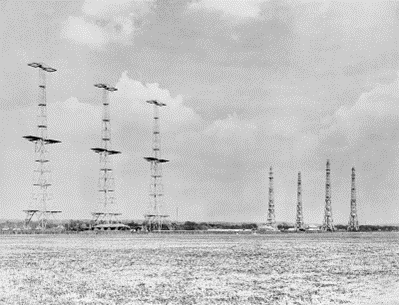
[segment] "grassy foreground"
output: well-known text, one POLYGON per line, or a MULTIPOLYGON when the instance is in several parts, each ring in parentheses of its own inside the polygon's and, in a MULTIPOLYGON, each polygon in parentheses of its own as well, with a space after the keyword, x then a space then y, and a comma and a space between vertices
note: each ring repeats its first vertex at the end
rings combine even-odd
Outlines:
POLYGON ((0 235, 0 304, 241 304, 399 304, 399 291, 395 290, 399 285, 399 233, 338 233, 334 234, 245 235, 123 235, 0 235))

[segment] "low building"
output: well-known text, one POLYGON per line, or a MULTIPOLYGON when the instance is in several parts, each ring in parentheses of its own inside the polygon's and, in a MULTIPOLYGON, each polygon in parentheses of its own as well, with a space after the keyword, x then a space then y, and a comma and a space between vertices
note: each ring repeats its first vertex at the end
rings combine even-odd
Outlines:
POLYGON ((257 231, 258 233, 271 232, 280 232, 280 231, 277 227, 273 227, 268 225, 261 225, 263 226, 259 226, 257 231))
POLYGON ((320 231, 320 226, 312 224, 311 224, 307 227, 306 231, 315 232, 320 231))
POLYGON ((124 224, 120 223, 111 223, 109 224, 101 224, 94 226, 94 230, 112 230, 117 231, 126 230, 130 230, 130 227, 124 224))

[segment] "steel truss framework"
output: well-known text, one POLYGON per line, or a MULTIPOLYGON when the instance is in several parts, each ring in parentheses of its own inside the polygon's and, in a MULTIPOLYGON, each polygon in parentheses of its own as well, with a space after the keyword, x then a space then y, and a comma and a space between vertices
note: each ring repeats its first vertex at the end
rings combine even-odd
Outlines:
POLYGON ((104 224, 119 223, 118 216, 122 214, 116 211, 115 184, 113 174, 112 162, 110 156, 122 153, 112 149, 111 138, 110 110, 109 101, 109 92, 117 91, 117 89, 104 84, 95 84, 94 86, 103 90, 102 100, 103 106, 102 122, 101 141, 100 147, 95 147, 90 149, 100 155, 100 166, 98 186, 99 190, 98 203, 98 210, 92 213, 92 225, 104 224))
POLYGON ((164 225, 168 226, 169 222, 169 215, 163 213, 162 196, 163 198, 162 169, 162 164, 170 161, 162 158, 161 157, 161 141, 159 119, 160 121, 159 112, 159 108, 167 105, 165 104, 154 100, 150 100, 146 102, 153 105, 154 113, 152 152, 152 157, 145 157, 144 159, 150 163, 151 173, 151 180, 149 193, 150 199, 148 210, 145 216, 144 229, 148 231, 155 231, 162 230, 164 225))
POLYGON ((275 216, 275 212, 274 193, 274 184, 273 171, 272 167, 270 167, 269 176, 269 193, 268 208, 268 212, 266 225, 273 228, 277 228, 275 216))
POLYGON ((331 187, 330 166, 330 162, 331 161, 327 160, 326 167, 326 188, 325 205, 324 218, 322 228, 321 226, 322 231, 328 231, 332 232, 336 230, 333 224, 332 208, 331 201, 331 187))
POLYGON ((22 137, 35 144, 35 156, 36 168, 34 172, 33 184, 34 188, 33 196, 28 208, 24 211, 26 215, 24 223, 24 228, 29 229, 33 220, 36 219, 38 223, 36 228, 44 230, 48 227, 50 217, 54 219, 56 214, 61 213, 61 211, 52 209, 51 198, 48 190, 51 185, 51 169, 50 169, 47 145, 52 144, 60 143, 60 141, 48 138, 47 123, 47 110, 46 87, 46 72, 52 73, 57 70, 42 63, 29 63, 28 66, 39 69, 39 87, 37 125, 37 136, 29 135, 22 137))
POLYGON ((302 197, 302 189, 301 172, 299 172, 298 175, 297 197, 297 209, 295 226, 295 230, 297 231, 301 231, 305 230, 303 216, 302 197))
POLYGON ((355 179, 356 174, 355 173, 355 169, 356 168, 352 167, 351 180, 351 195, 350 210, 350 214, 348 226, 347 230, 350 231, 358 231, 359 229, 358 219, 357 212, 356 192, 355 179))

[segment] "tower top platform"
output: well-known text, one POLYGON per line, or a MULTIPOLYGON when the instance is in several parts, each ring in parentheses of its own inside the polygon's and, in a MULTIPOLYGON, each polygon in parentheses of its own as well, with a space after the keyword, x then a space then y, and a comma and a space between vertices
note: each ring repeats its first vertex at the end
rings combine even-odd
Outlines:
POLYGON ((28 66, 35 68, 39 68, 47 72, 54 72, 58 70, 55 69, 50 67, 43 63, 31 62, 33 63, 29 63, 28 66))
POLYGON ((96 153, 108 152, 109 155, 118 154, 122 153, 121 152, 121 151, 112 150, 108 150, 104 148, 91 148, 91 150, 92 150, 96 153))
POLYGON ((98 88, 104 89, 108 91, 117 91, 118 89, 114 87, 112 87, 106 84, 101 83, 93 85, 98 88))
POLYGON ((24 138, 31 142, 36 142, 40 140, 42 140, 46 143, 44 144, 52 144, 61 143, 61 141, 52 139, 47 139, 37 136, 27 135, 29 136, 23 136, 23 138, 24 138))
POLYGON ((168 162, 170 161, 166 159, 162 159, 154 157, 145 157, 143 158, 149 162, 151 162, 164 163, 168 162))
POLYGON ((157 106, 161 106, 159 107, 163 106, 166 106, 166 104, 161 102, 159 102, 156 100, 149 100, 145 102, 147 102, 147 103, 156 105, 157 106))

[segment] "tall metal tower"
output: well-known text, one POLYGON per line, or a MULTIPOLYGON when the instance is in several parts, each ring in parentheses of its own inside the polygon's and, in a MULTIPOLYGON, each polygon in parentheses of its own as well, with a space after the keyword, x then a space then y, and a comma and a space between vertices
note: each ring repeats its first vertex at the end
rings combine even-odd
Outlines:
POLYGON ((350 210, 350 214, 348 226, 347 230, 350 231, 358 231, 359 229, 358 218, 357 214, 356 195, 355 176, 355 169, 356 168, 352 167, 351 182, 351 197, 350 210))
POLYGON ((35 144, 35 161, 37 165, 34 171, 34 183, 33 185, 35 189, 31 203, 29 205, 28 209, 24 210, 26 214, 24 225, 25 228, 29 228, 32 218, 36 216, 38 223, 38 229, 44 229, 47 227, 49 216, 54 217, 54 215, 62 211, 56 210, 52 210, 50 203, 51 199, 47 189, 51 186, 51 170, 49 164, 47 145, 50 144, 60 143, 60 141, 48 138, 47 127, 47 111, 46 88, 46 72, 54 72, 57 70, 42 63, 33 62, 27 65, 34 68, 39 68, 39 85, 38 108, 38 115, 37 136, 31 135, 24 136, 22 137, 35 144))
POLYGON ((266 225, 271 227, 276 228, 275 212, 274 199, 274 191, 273 174, 272 167, 270 167, 269 178, 269 193, 268 212, 267 221, 266 225))
POLYGON ((117 89, 104 84, 95 84, 94 86, 103 90, 102 102, 103 102, 102 126, 101 139, 101 147, 90 148, 91 150, 100 155, 100 169, 98 186, 99 188, 98 210, 92 213, 94 224, 106 223, 107 224, 118 222, 117 217, 120 213, 116 212, 115 207, 116 202, 115 199, 115 189, 112 165, 110 156, 121 153, 120 151, 112 150, 111 139, 110 111, 109 102, 109 92, 117 91, 117 89))
POLYGON ((144 216, 146 221, 144 225, 148 231, 158 230, 162 230, 162 225, 165 219, 170 216, 162 213, 162 207, 161 198, 163 195, 162 172, 162 164, 170 161, 161 158, 161 142, 159 120, 159 108, 167 105, 165 104, 154 100, 150 100, 146 102, 153 105, 154 113, 153 136, 153 140, 152 149, 153 153, 151 157, 145 157, 144 159, 151 163, 151 179, 149 195, 150 199, 149 207, 147 212, 144 216))
POLYGON ((305 229, 304 224, 303 218, 302 199, 302 193, 301 176, 301 172, 299 172, 298 175, 297 195, 297 209, 295 226, 295 230, 298 231, 302 231, 305 229))
POLYGON ((333 224, 332 210, 331 201, 331 190, 330 169, 330 162, 331 161, 327 160, 326 169, 326 190, 325 205, 324 222, 323 220, 322 230, 325 231, 331 231, 331 232, 335 231, 335 228, 333 224))

